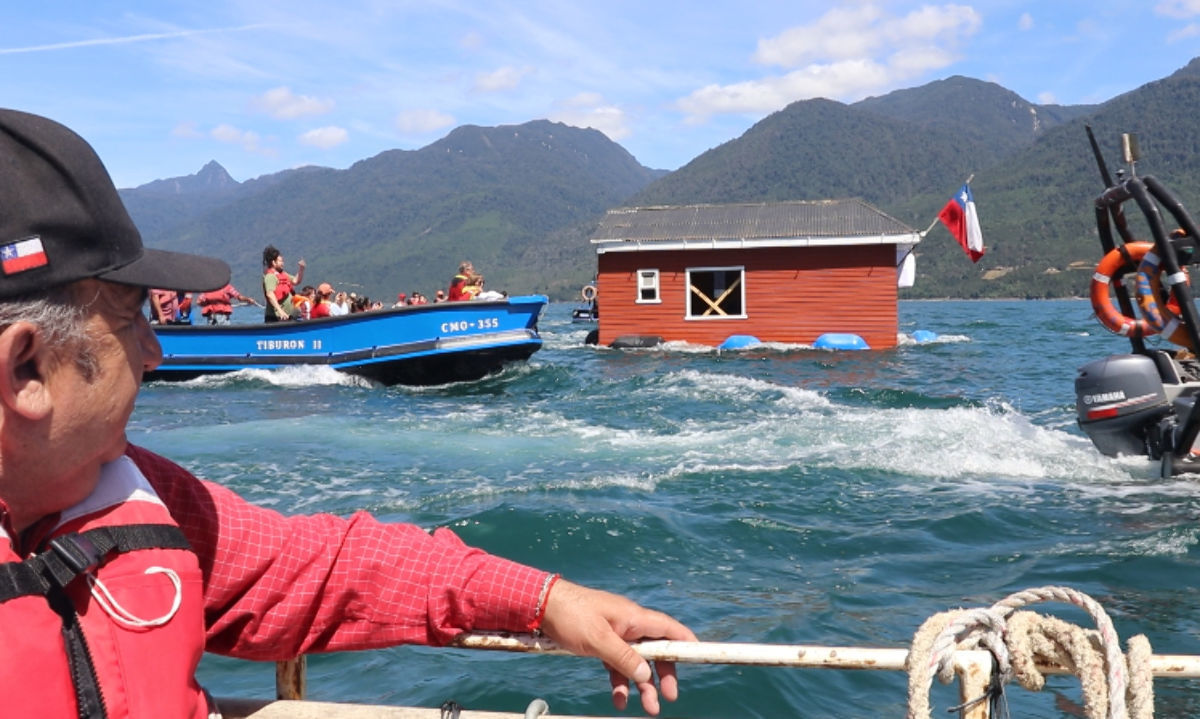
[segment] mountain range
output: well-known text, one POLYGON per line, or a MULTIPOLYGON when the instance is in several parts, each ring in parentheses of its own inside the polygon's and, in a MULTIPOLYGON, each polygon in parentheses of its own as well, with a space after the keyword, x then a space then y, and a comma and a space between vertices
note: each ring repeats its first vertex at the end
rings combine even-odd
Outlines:
POLYGON ((595 254, 587 239, 606 210, 617 206, 795 200, 859 197, 919 230, 931 229, 917 250, 917 283, 901 297, 1062 297, 1084 295, 1101 251, 1095 232, 1093 202, 1103 187, 1084 128, 1091 125, 1111 169, 1118 169, 1121 132, 1138 133, 1143 157, 1135 171, 1159 177, 1188 207, 1195 206, 1200 186, 1200 127, 1190 110, 1200 105, 1200 58, 1173 74, 1097 105, 1037 105, 994 83, 958 76, 848 104, 821 99, 796 102, 754 124, 741 136, 708 151, 673 172, 647 168, 600 132, 539 120, 515 126, 463 126, 418 151, 390 150, 341 170, 307 166, 238 183, 215 161, 191 176, 159 180, 120 192, 148 246, 220 256, 230 262, 238 288, 257 295, 263 247, 272 243, 284 253, 289 271, 301 257, 307 262, 305 284, 325 282, 387 301, 400 291, 430 293, 447 283, 460 261, 468 258, 487 277, 489 288, 570 299, 595 273, 595 254), (974 265, 935 219, 939 210, 969 176, 988 253, 974 265))

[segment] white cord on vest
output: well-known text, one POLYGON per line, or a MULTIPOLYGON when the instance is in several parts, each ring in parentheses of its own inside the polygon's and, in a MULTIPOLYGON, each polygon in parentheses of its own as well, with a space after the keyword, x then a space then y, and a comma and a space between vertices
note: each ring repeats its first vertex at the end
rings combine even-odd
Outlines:
POLYGON ((99 605, 114 621, 131 628, 150 628, 160 626, 170 621, 180 608, 182 599, 182 590, 181 581, 176 572, 168 568, 155 566, 145 570, 144 575, 160 573, 166 574, 173 584, 175 597, 171 607, 167 613, 157 619, 142 619, 133 614, 120 605, 100 579, 88 574, 87 578, 91 587, 91 593, 99 605))

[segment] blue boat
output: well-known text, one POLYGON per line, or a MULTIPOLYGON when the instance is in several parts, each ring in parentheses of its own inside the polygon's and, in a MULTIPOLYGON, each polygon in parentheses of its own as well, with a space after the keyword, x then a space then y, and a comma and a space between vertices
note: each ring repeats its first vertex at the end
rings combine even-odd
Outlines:
POLYGON ((268 370, 299 366, 327 366, 386 385, 432 385, 479 379, 513 362, 525 361, 543 345, 536 325, 549 299, 539 294, 491 301, 448 302, 371 311, 321 319, 263 324, 197 325, 166 325, 153 328, 163 349, 163 364, 144 376, 144 381, 193 379, 199 376, 248 369, 268 370))

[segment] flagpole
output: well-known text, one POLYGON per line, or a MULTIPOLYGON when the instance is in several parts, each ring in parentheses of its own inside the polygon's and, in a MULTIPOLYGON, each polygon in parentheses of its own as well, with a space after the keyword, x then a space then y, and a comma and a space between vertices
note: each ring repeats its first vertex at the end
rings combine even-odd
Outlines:
POLYGON ((932 230, 935 225, 939 222, 939 218, 935 216, 935 217, 928 227, 923 231, 919 233, 922 238, 926 236, 928 232, 932 230))

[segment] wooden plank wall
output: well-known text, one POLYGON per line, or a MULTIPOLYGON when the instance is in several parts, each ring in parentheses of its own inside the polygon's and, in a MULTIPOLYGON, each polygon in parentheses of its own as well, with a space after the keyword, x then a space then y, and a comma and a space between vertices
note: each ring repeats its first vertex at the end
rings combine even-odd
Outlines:
POLYGON ((831 332, 859 334, 874 350, 895 347, 898 329, 895 245, 866 245, 862 246, 627 252, 609 252, 598 256, 599 342, 605 346, 621 335, 657 335, 668 341, 679 341, 716 346, 733 334, 752 335, 765 342, 811 344, 821 334, 831 332), (745 319, 684 319, 688 294, 685 270, 689 268, 745 266, 745 319), (637 271, 643 269, 659 269, 661 304, 637 304, 637 271))

